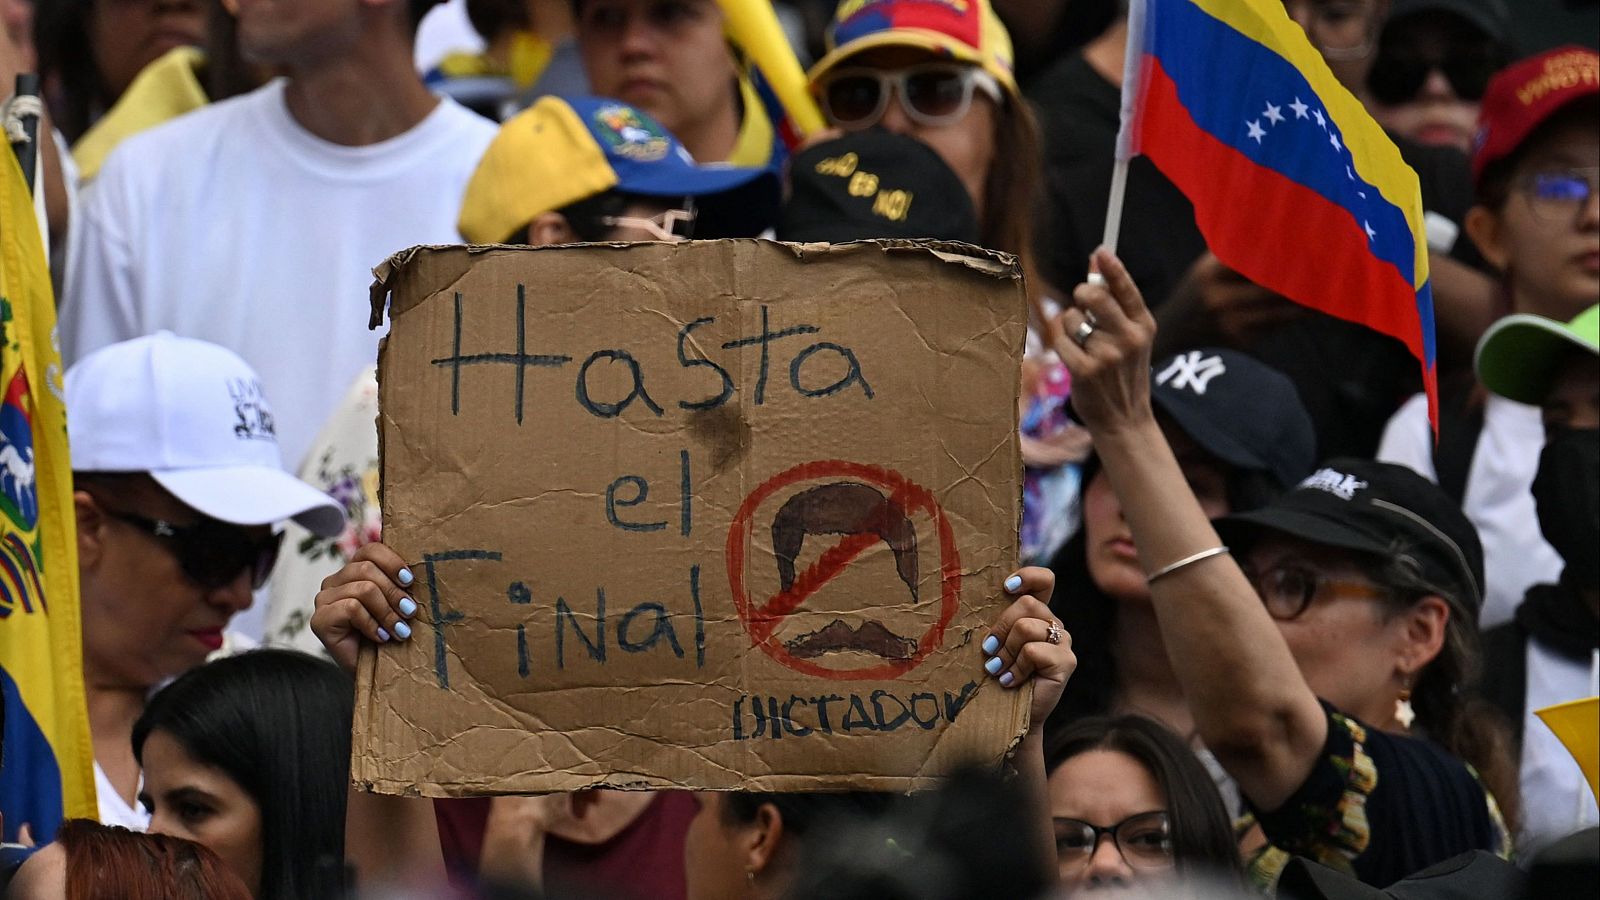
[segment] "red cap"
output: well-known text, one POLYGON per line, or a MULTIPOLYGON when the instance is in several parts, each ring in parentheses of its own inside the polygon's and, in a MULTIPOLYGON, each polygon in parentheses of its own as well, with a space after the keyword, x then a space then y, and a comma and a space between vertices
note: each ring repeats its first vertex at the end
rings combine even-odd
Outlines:
POLYGON ((1472 160, 1474 182, 1480 182, 1487 166, 1512 154, 1536 128, 1565 106, 1576 100, 1600 94, 1600 54, 1583 47, 1567 45, 1521 61, 1498 73, 1490 82, 1482 101, 1472 160))

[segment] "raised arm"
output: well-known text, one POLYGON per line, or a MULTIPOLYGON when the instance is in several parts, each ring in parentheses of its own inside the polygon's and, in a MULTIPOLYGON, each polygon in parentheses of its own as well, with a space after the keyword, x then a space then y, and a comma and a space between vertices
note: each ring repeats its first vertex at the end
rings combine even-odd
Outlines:
POLYGON ((1154 576, 1149 588, 1168 655, 1186 694, 1201 738, 1259 809, 1274 811, 1302 785, 1323 749, 1328 727, 1325 715, 1276 626, 1235 561, 1226 553, 1205 554, 1222 543, 1190 490, 1151 410, 1149 376, 1155 322, 1123 265, 1103 248, 1092 259, 1106 283, 1079 285, 1072 306, 1058 319, 1054 344, 1073 376, 1073 407, 1092 433, 1098 456, 1121 504, 1146 572, 1154 576))

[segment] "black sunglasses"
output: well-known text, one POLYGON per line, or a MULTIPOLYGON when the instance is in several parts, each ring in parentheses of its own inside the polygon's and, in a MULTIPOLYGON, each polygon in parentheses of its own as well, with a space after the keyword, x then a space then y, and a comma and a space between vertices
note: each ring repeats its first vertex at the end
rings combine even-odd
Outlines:
POLYGON ((1368 87, 1374 99, 1386 105, 1400 105, 1415 98, 1431 72, 1437 69, 1444 75, 1454 93, 1463 100, 1474 101, 1481 100, 1493 75, 1505 64, 1500 54, 1489 47, 1459 48, 1441 56, 1397 49, 1382 48, 1368 76, 1368 87))
POLYGON ((243 528, 212 519, 204 519, 192 525, 178 526, 166 521, 103 508, 106 515, 136 527, 161 541, 170 549, 185 575, 204 590, 215 590, 230 584, 243 572, 249 571, 252 589, 258 589, 265 584, 274 566, 282 545, 282 532, 277 532, 262 540, 253 539, 243 528))

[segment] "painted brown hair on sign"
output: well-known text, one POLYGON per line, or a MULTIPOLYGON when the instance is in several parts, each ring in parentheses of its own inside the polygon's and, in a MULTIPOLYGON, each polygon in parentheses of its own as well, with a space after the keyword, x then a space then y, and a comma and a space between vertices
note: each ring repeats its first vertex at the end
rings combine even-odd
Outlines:
POLYGON ((442 796, 560 791, 599 786, 772 790, 831 788, 908 790, 970 762, 997 764, 1024 730, 1028 696, 983 679, 980 642, 1007 601, 999 583, 1016 563, 1021 473, 1015 415, 1026 306, 1015 258, 953 243, 873 242, 829 247, 744 240, 539 248, 412 248, 379 267, 373 297, 374 327, 390 320, 379 363, 384 538, 418 573, 413 639, 364 649, 358 668, 353 780, 374 791, 442 796))

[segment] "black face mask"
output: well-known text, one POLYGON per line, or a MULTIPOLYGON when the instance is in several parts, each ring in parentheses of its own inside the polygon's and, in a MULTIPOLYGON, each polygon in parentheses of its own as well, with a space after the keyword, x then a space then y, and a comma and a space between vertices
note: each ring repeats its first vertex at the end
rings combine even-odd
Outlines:
POLYGON ((1532 486, 1540 528, 1545 538, 1563 558, 1566 564, 1565 577, 1582 587, 1600 587, 1600 429, 1561 429, 1553 431, 1542 452, 1538 470, 1532 486))

